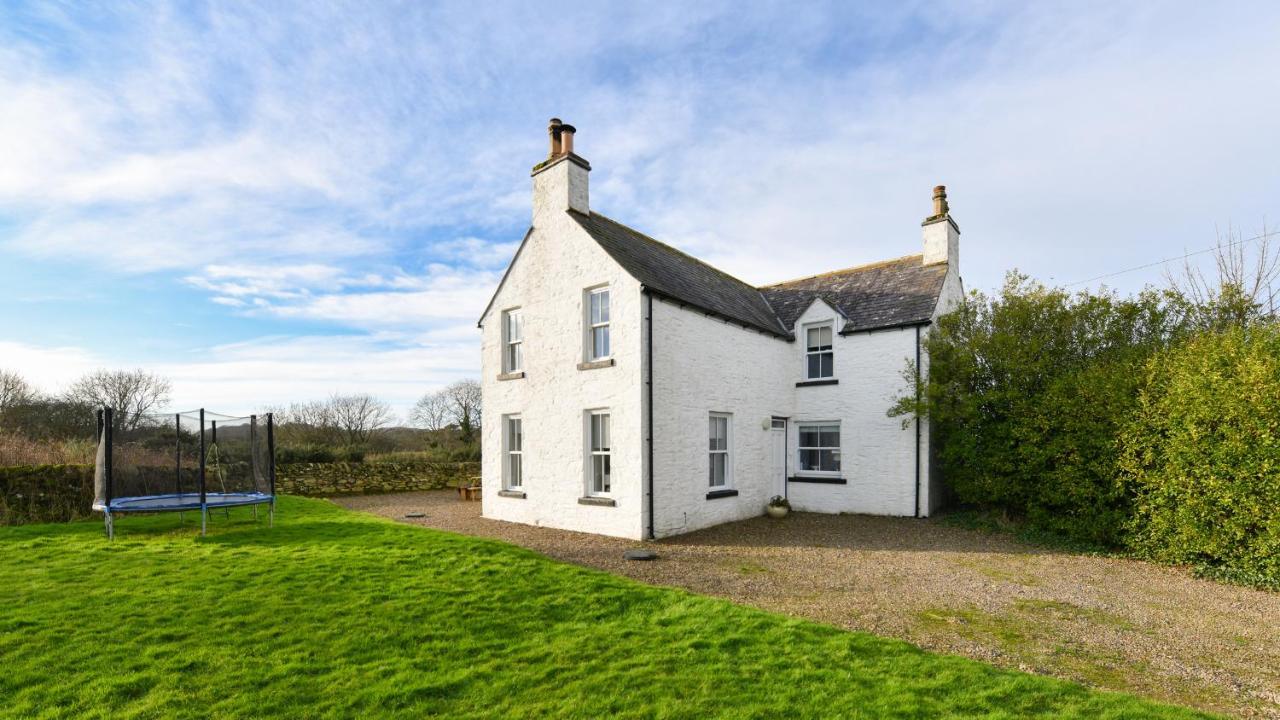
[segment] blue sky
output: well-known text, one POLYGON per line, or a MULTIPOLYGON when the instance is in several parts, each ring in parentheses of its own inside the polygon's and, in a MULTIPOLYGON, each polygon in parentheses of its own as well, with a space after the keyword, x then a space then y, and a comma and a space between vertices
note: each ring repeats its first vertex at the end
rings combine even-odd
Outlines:
MULTIPOLYGON (((147 367, 175 379, 174 404, 236 412, 343 391, 373 391, 404 412, 421 393, 478 372, 477 318, 529 220, 529 168, 545 155, 545 120, 554 115, 578 126, 577 150, 592 162, 591 206, 758 284, 916 252, 932 185, 945 182, 961 229, 961 270, 968 287, 990 289, 1014 266, 1048 281, 1071 282, 1209 246, 1229 223, 1251 235, 1280 214, 1280 6, 1273 3, 1003 3, 765 4, 720 3, 534 4, 465 3, 63 4, 0 2, 0 360, 51 392, 96 367, 147 367)), ((1155 269, 1109 279, 1125 292, 1162 279, 1155 269)))

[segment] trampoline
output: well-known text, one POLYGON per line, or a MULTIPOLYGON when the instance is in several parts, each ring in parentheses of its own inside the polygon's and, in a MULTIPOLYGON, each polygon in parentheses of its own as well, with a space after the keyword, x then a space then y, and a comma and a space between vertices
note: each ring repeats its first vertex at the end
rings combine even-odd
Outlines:
POLYGON ((257 520, 259 505, 267 505, 268 525, 273 525, 275 497, 274 432, 273 415, 230 416, 198 410, 168 414, 118 414, 108 406, 97 411, 98 442, 93 509, 103 512, 107 537, 114 539, 116 515, 133 512, 149 513, 199 511, 202 536, 207 532, 210 510, 222 508, 229 517, 229 507, 252 507, 257 520))

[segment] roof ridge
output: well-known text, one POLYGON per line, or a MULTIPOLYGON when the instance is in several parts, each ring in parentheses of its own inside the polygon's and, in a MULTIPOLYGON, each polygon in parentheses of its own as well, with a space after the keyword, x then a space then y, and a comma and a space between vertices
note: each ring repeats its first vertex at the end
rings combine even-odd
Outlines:
MULTIPOLYGON (((648 241, 661 246, 722 276, 742 285, 747 288, 758 291, 758 287, 750 284, 716 267, 669 244, 663 242, 645 233, 595 211, 591 211, 590 216, 602 219, 625 229, 643 238, 648 241)), ((578 211, 572 209, 568 212, 583 214, 578 211)))
POLYGON ((816 274, 777 282, 760 286, 760 289, 768 289, 803 281, 816 279, 856 271, 866 270, 888 265, 923 256, 922 252, 896 258, 871 262, 816 274))

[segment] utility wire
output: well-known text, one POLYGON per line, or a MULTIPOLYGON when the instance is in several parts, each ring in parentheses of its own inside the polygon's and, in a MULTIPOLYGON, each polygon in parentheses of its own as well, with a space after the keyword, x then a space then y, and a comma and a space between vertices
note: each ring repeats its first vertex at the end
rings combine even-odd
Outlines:
POLYGON ((1157 266, 1203 254, 1217 251, 1280 234, 1280 231, 1264 232, 1256 236, 1197 251, 1134 267, 1105 274, 1085 280, 1065 284, 1061 287, 1071 287, 1086 284, 1124 274, 1157 266))

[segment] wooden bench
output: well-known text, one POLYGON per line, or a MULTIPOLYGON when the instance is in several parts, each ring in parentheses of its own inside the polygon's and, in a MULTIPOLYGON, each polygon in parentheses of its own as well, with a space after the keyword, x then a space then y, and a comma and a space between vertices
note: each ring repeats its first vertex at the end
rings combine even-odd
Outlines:
POLYGON ((480 477, 471 477, 457 487, 460 499, 466 501, 477 500, 481 499, 481 495, 482 487, 480 477))

